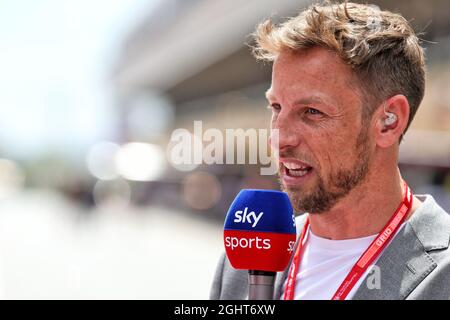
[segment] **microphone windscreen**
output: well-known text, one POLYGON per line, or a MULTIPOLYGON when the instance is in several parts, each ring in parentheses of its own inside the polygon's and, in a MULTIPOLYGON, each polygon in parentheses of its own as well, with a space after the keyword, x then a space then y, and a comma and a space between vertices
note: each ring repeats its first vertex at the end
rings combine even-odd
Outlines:
POLYGON ((286 193, 273 190, 266 190, 244 189, 239 192, 229 209, 224 223, 224 243, 227 256, 232 266, 236 269, 271 271, 283 271, 288 265, 294 248, 296 236, 296 229, 293 211, 290 201, 286 193))

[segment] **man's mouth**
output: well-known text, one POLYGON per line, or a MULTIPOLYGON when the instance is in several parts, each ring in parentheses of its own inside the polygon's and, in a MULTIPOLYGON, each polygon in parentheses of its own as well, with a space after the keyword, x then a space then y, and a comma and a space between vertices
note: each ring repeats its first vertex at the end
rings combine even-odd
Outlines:
POLYGON ((295 184, 302 183, 304 179, 309 176, 313 169, 313 167, 308 164, 304 162, 299 161, 295 159, 280 159, 280 169, 283 181, 287 184, 295 184))
POLYGON ((304 165, 296 163, 289 162, 286 162, 282 163, 285 168, 285 170, 286 174, 292 177, 301 177, 305 175, 311 171, 313 167, 306 165, 304 165))

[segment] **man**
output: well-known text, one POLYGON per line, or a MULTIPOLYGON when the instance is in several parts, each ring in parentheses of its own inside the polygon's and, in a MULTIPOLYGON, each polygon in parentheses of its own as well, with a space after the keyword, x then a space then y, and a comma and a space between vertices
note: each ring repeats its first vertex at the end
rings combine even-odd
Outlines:
MULTIPOLYGON (((271 128, 279 130, 279 141, 271 141, 278 162, 281 186, 288 194, 296 212, 308 212, 296 218, 299 238, 295 255, 285 272, 277 273, 274 299, 450 299, 450 216, 429 196, 412 196, 398 169, 399 145, 417 110, 424 94, 425 70, 423 49, 409 24, 402 16, 367 5, 347 3, 330 5, 315 5, 278 26, 273 26, 270 21, 263 22, 256 31, 255 57, 273 62, 272 83, 266 95, 272 112, 271 128)), ((246 299, 248 294, 247 271, 233 269, 225 256, 219 263, 210 295, 211 299, 246 299)))

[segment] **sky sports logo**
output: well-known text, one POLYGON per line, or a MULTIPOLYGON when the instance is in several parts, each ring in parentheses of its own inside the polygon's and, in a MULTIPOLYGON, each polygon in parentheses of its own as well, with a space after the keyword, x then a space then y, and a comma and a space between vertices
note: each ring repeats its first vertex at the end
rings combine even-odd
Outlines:
POLYGON ((271 246, 270 239, 264 238, 264 239, 257 236, 255 237, 248 237, 250 238, 242 237, 241 238, 229 236, 225 238, 225 246, 234 250, 235 248, 250 249, 262 249, 267 250, 271 248, 271 246))
MULTIPOLYGON (((260 249, 267 250, 271 249, 271 238, 260 238, 259 236, 253 237, 245 237, 225 236, 225 246, 233 250, 237 248, 246 249, 260 249)), ((295 241, 289 241, 287 247, 287 252, 291 253, 294 249, 295 245, 295 241)))
POLYGON ((270 190, 244 189, 239 192, 229 209, 225 220, 223 237, 226 254, 231 266, 236 269, 250 270, 281 271, 285 270, 295 248, 296 232, 291 204, 286 193, 280 191, 270 190))
MULTIPOLYGON (((263 249, 267 250, 271 248, 270 239, 261 238, 257 236, 248 238, 244 237, 241 238, 229 236, 225 238, 225 246, 230 248, 233 250, 238 247, 243 248, 247 248, 251 249, 254 248, 259 249, 263 249)), ((249 211, 248 207, 245 207, 244 210, 237 210, 234 215, 234 222, 237 223, 250 224, 252 228, 255 228, 260 220, 264 214, 264 211, 257 214, 253 211, 249 211)))
MULTIPOLYGON (((252 232, 252 235, 258 235, 253 237, 245 236, 241 237, 231 236, 225 236, 225 246, 233 250, 237 248, 246 249, 260 249, 267 250, 271 249, 271 239, 266 237, 258 236, 261 234, 252 232)), ((255 228, 263 217, 264 212, 259 212, 258 214, 254 211, 249 211, 249 207, 245 207, 244 210, 237 210, 234 215, 233 223, 237 223, 250 224, 251 228, 255 228)), ((287 251, 292 252, 294 248, 295 241, 290 241, 288 244, 287 251)), ((263 233, 264 235, 268 235, 271 233, 263 233)))
POLYGON ((233 221, 236 223, 250 223, 252 228, 255 228, 262 217, 264 213, 262 212, 261 211, 258 215, 253 211, 248 212, 248 207, 245 207, 243 211, 239 210, 235 212, 235 218, 233 221))

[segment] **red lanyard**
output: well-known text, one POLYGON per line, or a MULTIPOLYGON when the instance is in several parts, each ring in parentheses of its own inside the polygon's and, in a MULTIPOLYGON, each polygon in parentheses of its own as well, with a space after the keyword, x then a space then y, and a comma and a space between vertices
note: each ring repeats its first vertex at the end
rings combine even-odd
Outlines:
MULTIPOLYGON (((345 299, 351 290, 367 269, 387 245, 406 218, 412 206, 412 193, 405 181, 405 194, 403 200, 391 218, 376 238, 358 260, 344 280, 332 298, 332 300, 345 300, 345 299)), ((291 267, 289 271, 286 286, 286 288, 283 299, 286 300, 293 300, 294 296, 296 276, 300 265, 300 259, 302 251, 307 239, 309 223, 309 219, 307 218, 300 237, 298 246, 293 259, 291 267)))

